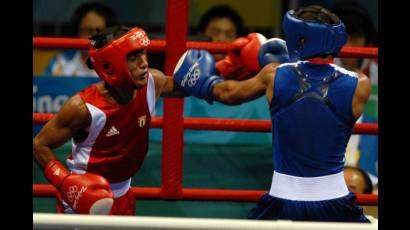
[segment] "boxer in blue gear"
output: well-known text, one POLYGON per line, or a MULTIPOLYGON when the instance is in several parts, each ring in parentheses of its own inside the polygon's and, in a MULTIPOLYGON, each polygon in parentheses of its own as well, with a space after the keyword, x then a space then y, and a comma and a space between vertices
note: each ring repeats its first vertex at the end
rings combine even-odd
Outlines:
MULTIPOLYGON (((199 63, 187 61, 185 55, 179 60, 185 64, 176 67, 176 82, 192 95, 201 98, 216 100, 225 104, 239 104, 266 95, 270 109, 272 124, 273 165, 274 169, 270 191, 261 197, 256 207, 248 213, 248 219, 279 219, 312 221, 370 222, 363 214, 363 209, 356 204, 356 196, 348 191, 343 174, 345 150, 355 122, 362 113, 371 91, 371 82, 365 74, 349 71, 332 63, 333 58, 338 55, 347 38, 344 26, 338 17, 323 7, 315 5, 287 12, 283 21, 283 28, 286 40, 270 39, 259 49, 259 64, 263 67, 255 77, 244 81, 224 80, 215 76, 212 67, 215 63, 209 58, 199 63), (193 68, 199 68, 204 69, 197 82, 212 82, 208 84, 199 84, 189 87, 181 84, 188 80, 193 68)), ((205 51, 201 51, 204 56, 211 56, 205 51)))

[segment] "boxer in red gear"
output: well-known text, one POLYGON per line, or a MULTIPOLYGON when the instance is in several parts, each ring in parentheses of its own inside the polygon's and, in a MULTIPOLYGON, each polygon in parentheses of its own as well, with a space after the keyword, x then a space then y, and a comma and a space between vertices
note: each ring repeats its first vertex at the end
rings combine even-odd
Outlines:
POLYGON ((92 46, 90 50, 90 58, 87 63, 89 67, 94 69, 103 81, 94 84, 68 99, 59 112, 47 123, 33 140, 33 153, 37 161, 44 169, 45 176, 58 190, 58 212, 62 213, 135 215, 135 202, 134 195, 130 189, 131 179, 139 170, 146 156, 148 149, 148 130, 155 106, 155 102, 160 95, 171 96, 185 96, 174 84, 173 78, 165 75, 161 71, 148 68, 146 48, 151 43, 145 31, 137 27, 131 29, 117 26, 108 28, 90 38, 92 46), (67 168, 57 160, 53 150, 66 142, 72 138, 72 151, 66 160, 67 168))

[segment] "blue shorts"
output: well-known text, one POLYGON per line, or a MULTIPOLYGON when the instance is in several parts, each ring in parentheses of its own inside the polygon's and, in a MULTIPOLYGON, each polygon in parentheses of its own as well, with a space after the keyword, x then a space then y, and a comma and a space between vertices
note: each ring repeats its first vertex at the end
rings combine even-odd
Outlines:
POLYGON ((323 201, 294 201, 273 197, 266 193, 259 200, 256 207, 250 210, 248 214, 248 219, 254 219, 277 220, 282 219, 286 220, 305 221, 325 221, 348 222, 359 222, 370 223, 370 221, 364 216, 362 208, 356 204, 356 197, 354 193, 349 193, 347 196, 335 199, 323 201))

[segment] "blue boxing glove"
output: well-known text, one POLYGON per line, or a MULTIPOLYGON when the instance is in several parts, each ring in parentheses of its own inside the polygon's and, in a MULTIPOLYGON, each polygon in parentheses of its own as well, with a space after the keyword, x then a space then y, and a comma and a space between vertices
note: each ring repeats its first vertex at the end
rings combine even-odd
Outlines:
POLYGON ((259 48, 258 55, 258 60, 261 67, 263 67, 268 64, 274 62, 281 63, 290 62, 290 60, 287 48, 286 43, 285 41, 279 38, 272 38, 267 41, 259 48))
POLYGON ((205 99, 209 104, 212 104, 214 99, 213 94, 213 88, 216 83, 223 81, 223 78, 216 75, 214 75, 215 71, 215 62, 213 57, 208 51, 204 50, 189 49, 182 55, 177 64, 174 71, 174 79, 177 84, 183 88, 185 92, 196 97, 201 99, 205 99))

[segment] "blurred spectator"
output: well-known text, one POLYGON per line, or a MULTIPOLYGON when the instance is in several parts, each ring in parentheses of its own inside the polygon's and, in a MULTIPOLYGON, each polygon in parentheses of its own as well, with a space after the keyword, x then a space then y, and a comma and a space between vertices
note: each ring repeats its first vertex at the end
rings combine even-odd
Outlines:
MULTIPOLYGON (((370 15, 366 8, 357 1, 349 0, 337 2, 333 7, 332 11, 342 20, 345 25, 348 36, 348 40, 345 46, 351 46, 368 47, 377 46, 377 31, 370 15)), ((378 137, 367 135, 352 135, 348 143, 346 151, 346 166, 359 167, 368 173, 374 185, 377 181, 378 171, 377 167, 378 161, 378 137)), ((372 92, 363 114, 357 121, 357 123, 377 123, 378 109, 377 102, 378 94, 378 64, 377 59, 349 58, 334 58, 335 64, 340 65, 345 68, 358 72, 362 72, 369 76, 372 83, 372 92)))
MULTIPOLYGON (((86 3, 76 8, 71 20, 71 32, 70 37, 89 38, 97 29, 102 30, 107 27, 113 26, 118 24, 116 15, 110 7, 99 2, 92 2, 90 3, 86 3)), ((50 62, 45 71, 44 75, 86 77, 98 77, 94 70, 90 70, 86 65, 85 62, 88 56, 88 50, 67 50, 57 54, 50 62)))
MULTIPOLYGON (((246 35, 246 31, 242 17, 233 9, 227 5, 216 5, 204 13, 201 17, 199 21, 198 28, 198 34, 205 37, 209 38, 213 42, 232 42, 235 38, 246 35)), ((221 59, 225 56, 222 54, 214 55, 216 61, 221 59)))
MULTIPOLYGON (((348 40, 345 46, 355 46, 364 47, 377 46, 377 32, 371 17, 369 13, 366 8, 356 1, 348 0, 346 1, 341 1, 334 5, 332 10, 343 22, 345 24, 348 35, 348 40)), ((335 59, 336 64, 341 64, 345 68, 353 70, 360 70, 365 72, 365 74, 369 75, 368 70, 370 64, 370 60, 366 60, 358 58, 344 58, 340 59, 335 59)))
POLYGON ((357 167, 354 167, 346 166, 344 170, 344 175, 346 183, 350 192, 362 194, 372 194, 373 192, 373 186, 369 176, 365 171, 357 167))

